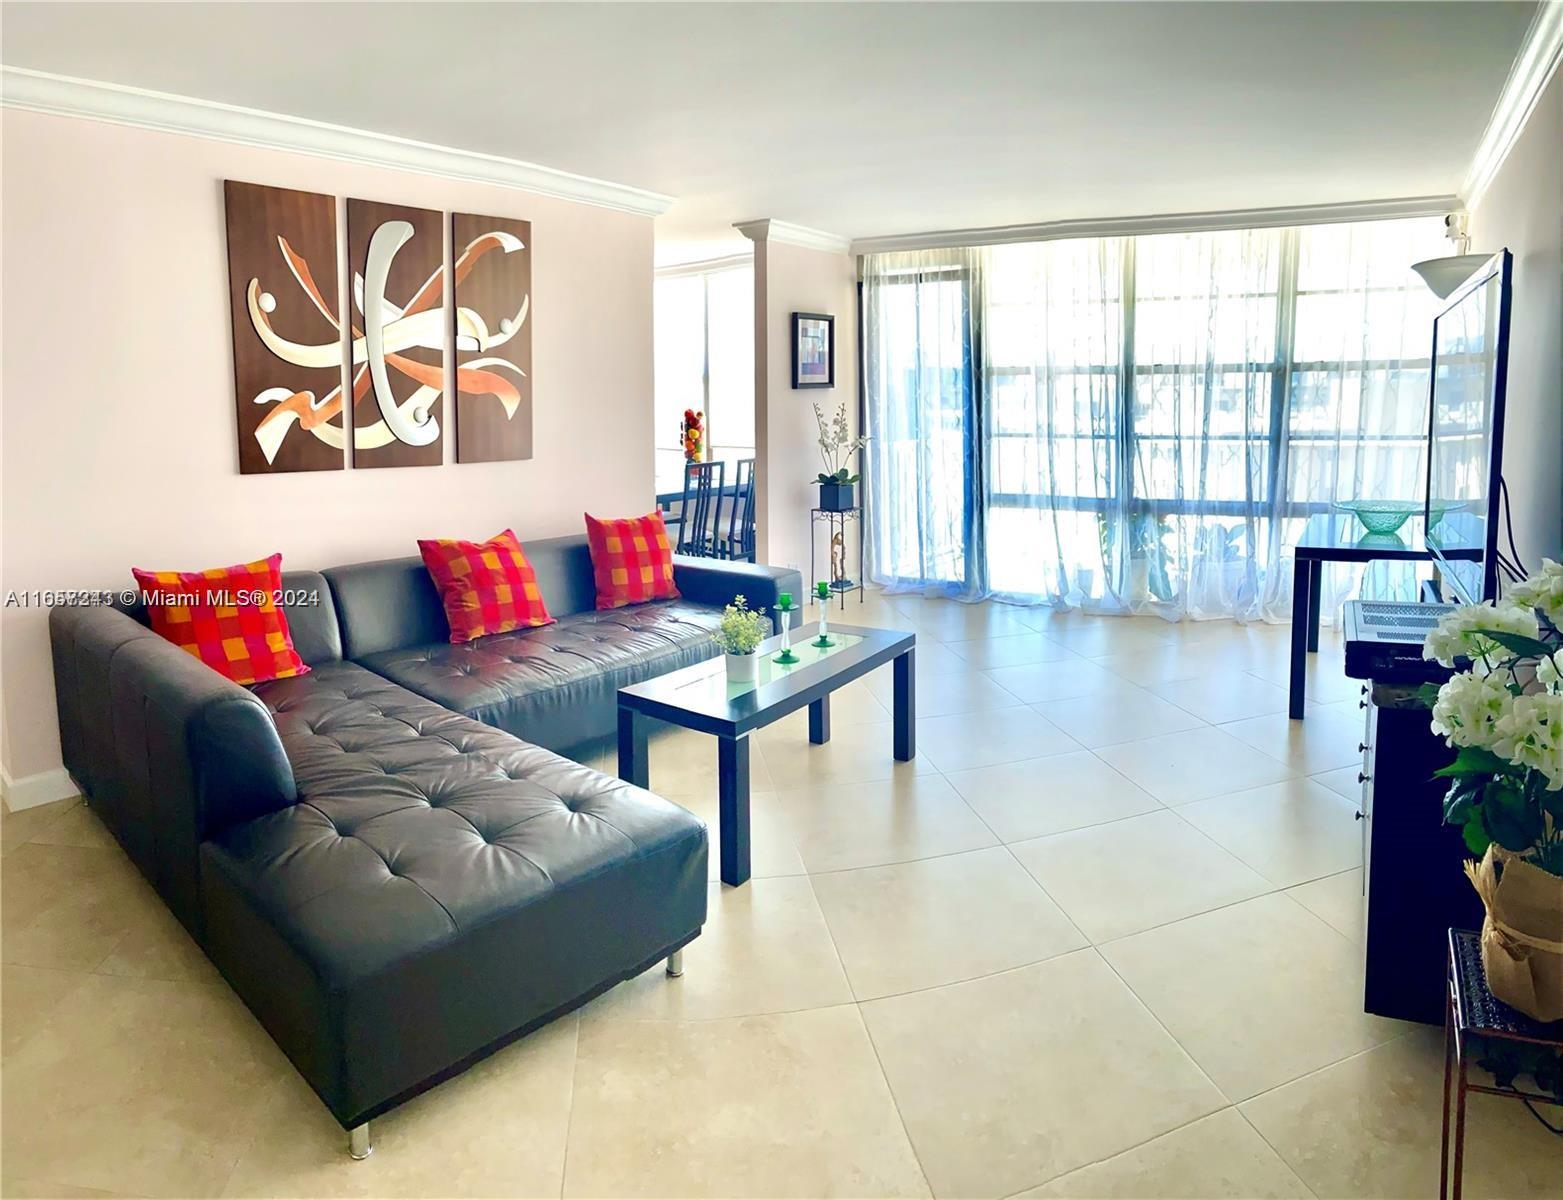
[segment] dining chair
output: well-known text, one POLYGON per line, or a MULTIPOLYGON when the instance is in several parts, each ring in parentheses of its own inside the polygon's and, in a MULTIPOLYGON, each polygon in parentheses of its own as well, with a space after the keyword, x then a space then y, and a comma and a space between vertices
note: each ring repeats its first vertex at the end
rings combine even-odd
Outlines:
POLYGON ((735 481, 727 512, 727 530, 722 545, 722 554, 724 558, 753 562, 755 558, 755 458, 737 460, 735 467, 735 481))
POLYGON ((717 503, 725 482, 725 462, 686 463, 683 496, 676 553, 715 558, 719 552, 716 521, 717 503))

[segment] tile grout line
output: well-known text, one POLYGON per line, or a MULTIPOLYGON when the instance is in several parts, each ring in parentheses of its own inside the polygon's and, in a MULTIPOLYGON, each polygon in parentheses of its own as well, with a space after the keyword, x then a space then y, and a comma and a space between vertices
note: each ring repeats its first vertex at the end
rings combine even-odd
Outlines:
POLYGON ((863 1002, 858 997, 857 990, 846 967, 828 917, 810 878, 810 893, 819 912, 838 964, 852 997, 852 1006, 868 1041, 881 1077, 907 1144, 930 1196, 934 1195, 932 1185, 908 1126, 898 1098, 883 1063, 883 1059, 863 1010, 863 1002))
POLYGON ((1320 1194, 1299 1172, 1293 1164, 1282 1154, 1281 1150, 1270 1142, 1242 1109, 1241 1104, 1233 1104, 1233 1109, 1245 1124, 1276 1157, 1306 1191, 1317 1200, 1320 1194))
POLYGON ((570 1142, 573 1129, 574 1106, 577 1093, 577 1083, 580 1066, 580 1048, 582 1025, 580 1009, 575 1011, 575 1029, 570 1086, 561 1159, 559 1194, 562 1200, 565 1194, 567 1177, 570 1142))

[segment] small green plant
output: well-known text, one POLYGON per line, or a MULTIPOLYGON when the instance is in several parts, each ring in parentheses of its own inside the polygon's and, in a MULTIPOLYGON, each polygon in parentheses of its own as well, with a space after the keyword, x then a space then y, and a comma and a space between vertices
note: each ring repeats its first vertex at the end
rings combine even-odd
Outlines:
POLYGON ((753 654, 769 632, 769 624, 762 610, 749 610, 745 596, 737 595, 732 603, 725 607, 715 637, 726 653, 740 655, 753 654))

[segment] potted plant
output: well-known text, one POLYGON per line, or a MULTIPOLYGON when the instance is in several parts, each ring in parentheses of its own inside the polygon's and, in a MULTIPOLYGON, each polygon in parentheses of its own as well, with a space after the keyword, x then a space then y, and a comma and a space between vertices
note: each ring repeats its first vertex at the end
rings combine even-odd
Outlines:
POLYGON ((714 638, 724 650, 728 681, 753 683, 757 680, 759 656, 756 650, 769 633, 769 624, 761 610, 749 610, 744 596, 738 595, 724 610, 714 638))
POLYGON ((1230 526, 1217 523, 1201 526, 1196 537, 1197 570, 1195 576, 1198 607, 1209 612, 1218 612, 1238 602, 1245 589, 1247 568, 1243 547, 1248 528, 1244 523, 1230 526))
POLYGON ((1437 773, 1451 782, 1442 807, 1445 822, 1460 827, 1469 851, 1480 859, 1465 867, 1487 910, 1481 940, 1483 965, 1493 994, 1515 1008, 1545 1022, 1563 1018, 1563 669, 1563 565, 1547 560, 1539 573, 1512 588, 1502 603, 1463 606, 1447 614, 1426 640, 1424 654, 1458 672, 1424 697, 1432 706, 1432 728, 1457 751, 1453 762, 1437 773))
POLYGON ((854 485, 860 478, 847 466, 847 461, 870 440, 865 436, 851 437, 845 402, 839 405, 833 417, 828 420, 820 404, 816 401, 813 408, 819 432, 818 444, 826 469, 817 476, 820 492, 819 506, 822 510, 838 512, 854 508, 854 485))

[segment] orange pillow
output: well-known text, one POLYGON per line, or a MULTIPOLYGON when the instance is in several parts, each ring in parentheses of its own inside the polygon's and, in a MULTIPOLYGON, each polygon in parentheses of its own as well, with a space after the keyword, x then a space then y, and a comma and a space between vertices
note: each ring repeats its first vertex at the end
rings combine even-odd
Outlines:
POLYGON ((286 616, 277 603, 281 590, 280 553, 250 563, 196 572, 131 570, 147 607, 152 630, 236 683, 246 685, 305 674, 310 670, 294 649, 286 616))
POLYGON ((607 610, 652 600, 677 599, 680 595, 674 583, 671 547, 661 513, 656 512, 643 517, 602 520, 586 514, 585 518, 596 585, 596 609, 607 610))
POLYGON ((459 540, 418 540, 419 551, 440 595, 450 627, 450 642, 460 644, 482 636, 555 623, 542 599, 534 571, 514 533, 508 529, 483 544, 459 540))

